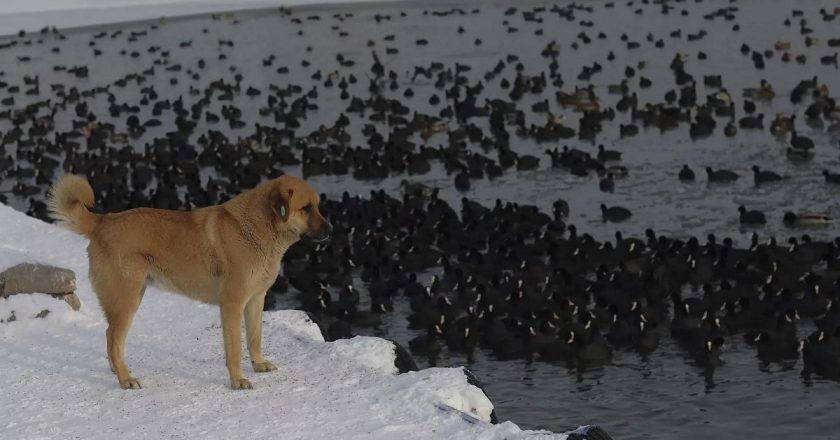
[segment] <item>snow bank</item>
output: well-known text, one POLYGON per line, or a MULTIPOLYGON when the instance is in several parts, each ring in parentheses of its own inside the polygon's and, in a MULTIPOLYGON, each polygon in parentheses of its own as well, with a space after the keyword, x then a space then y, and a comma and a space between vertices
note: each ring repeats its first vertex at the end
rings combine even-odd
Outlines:
POLYGON ((0 324, 0 428, 0 439, 68 438, 103 439, 122 438, 239 438, 446 439, 561 438, 565 436, 521 430, 510 422, 497 425, 488 424, 492 404, 478 388, 468 384, 461 368, 434 368, 395 376, 393 345, 383 339, 364 337, 329 343, 304 313, 290 310, 264 313, 264 353, 280 371, 258 375, 244 368, 256 389, 243 392, 228 389, 218 308, 148 288, 127 340, 127 361, 145 388, 131 391, 121 390, 108 367, 104 338, 105 324, 87 278, 86 240, 0 204, 0 267, 33 260, 74 269, 83 306, 79 313, 47 295, 16 295, 0 301, 0 319, 6 319, 15 310, 16 321, 0 324), (45 319, 33 317, 46 307, 53 311, 45 319))
POLYGON ((0 5, 0 35, 16 34, 19 30, 34 31, 47 26, 66 28, 131 21, 217 12, 285 6, 358 2, 358 0, 1 0, 0 5))

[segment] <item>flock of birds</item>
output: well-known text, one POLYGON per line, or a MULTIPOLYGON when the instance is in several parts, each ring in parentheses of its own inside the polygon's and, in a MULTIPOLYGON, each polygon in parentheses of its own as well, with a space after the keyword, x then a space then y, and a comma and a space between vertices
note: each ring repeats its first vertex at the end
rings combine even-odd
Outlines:
MULTIPOLYGON (((379 189, 365 198, 344 193, 340 198, 323 196, 323 208, 336 228, 328 245, 298 245, 289 251, 274 291, 297 290, 301 306, 319 319, 330 338, 348 337, 360 328, 376 326, 398 301, 409 304, 408 324, 421 333, 408 344, 413 352, 434 356, 443 349, 466 353, 487 348, 499 359, 532 358, 586 365, 609 363, 615 349, 655 351, 665 326, 696 363, 711 368, 725 360, 724 341, 743 336, 767 362, 803 357, 805 369, 833 378, 840 376, 840 240, 818 241, 807 234, 782 242, 753 235, 751 246, 738 249, 731 239, 663 237, 648 229, 643 239, 622 237, 600 242, 571 224, 568 204, 560 198, 548 214, 534 206, 498 200, 488 208, 466 197, 454 208, 435 189, 409 180, 442 167, 458 191, 468 192, 475 181, 541 168, 544 163, 575 176, 598 176, 600 190, 611 193, 631 171, 621 164, 623 152, 606 148, 570 147, 563 143, 597 144, 614 127, 620 139, 636 136, 643 130, 687 130, 691 139, 765 129, 784 143, 787 160, 808 164, 816 150, 833 148, 840 129, 840 109, 828 85, 809 73, 783 98, 766 79, 735 97, 720 76, 692 73, 693 58, 675 53, 669 66, 673 84, 661 101, 644 103, 642 97, 652 85, 642 62, 625 67, 621 82, 595 88, 594 81, 604 69, 617 69, 613 50, 600 62, 583 66, 572 87, 560 73, 560 52, 615 37, 630 51, 644 43, 621 36, 583 30, 570 44, 548 40, 549 20, 559 19, 589 29, 593 24, 585 18, 595 8, 616 8, 612 2, 596 6, 570 5, 504 10, 501 19, 508 34, 530 25, 541 44, 542 66, 526 66, 517 54, 504 55, 486 72, 456 61, 434 61, 403 72, 387 67, 398 54, 393 33, 369 40, 362 54, 335 53, 321 67, 306 60, 313 48, 307 47, 299 66, 309 78, 302 86, 285 81, 289 59, 269 53, 245 66, 232 63, 239 41, 212 37, 208 30, 168 47, 143 42, 169 25, 154 24, 128 29, 98 30, 66 35, 54 27, 1 40, 0 53, 13 51, 20 71, 33 64, 32 72, 13 79, 0 71, 0 160, 0 201, 23 204, 28 214, 47 220, 43 191, 62 173, 79 173, 90 178, 101 210, 116 211, 142 206, 184 210, 217 203, 291 169, 309 179, 328 174, 369 182, 404 175, 401 198, 379 189), (101 59, 127 59, 145 66, 106 83, 97 82, 101 59), (803 135, 796 114, 778 114, 769 124, 759 110, 780 99, 789 99, 818 140, 803 135), (69 39, 91 64, 51 64, 49 56, 61 54, 69 39), (277 84, 249 84, 244 77, 255 68, 277 73, 277 84), (195 43, 216 52, 215 58, 188 56, 195 43), (515 147, 525 141, 549 146, 541 155, 515 147), (801 318, 813 321, 814 330, 804 339, 798 334, 801 318), (324 95, 342 105, 333 112, 318 105, 324 95), (66 82, 44 80, 47 67, 66 82), (327 114, 331 122, 304 129, 327 114), (122 48, 105 55, 118 42, 122 48), (525 97, 537 102, 522 106, 525 97)), ((810 58, 793 50, 791 42, 778 41, 773 48, 739 47, 760 76, 771 62, 837 66, 837 53, 810 58)), ((780 25, 798 30, 807 48, 820 46, 804 12, 795 10, 780 25)), ((314 14, 304 17, 280 8, 279 23, 306 39, 306 25, 330 18, 314 14)), ((831 219, 823 213, 785 212, 783 222, 793 228, 827 224, 831 219)), ((705 168, 708 183, 727 186, 742 176, 733 170, 705 168)), ((787 176, 752 165, 755 186, 780 184, 787 176)), ((600 205, 604 222, 622 222, 634 215, 627 207, 600 205)), ((737 209, 742 225, 765 224, 765 214, 742 206, 737 209)), ((638 13, 675 11, 676 4, 627 3, 638 13)), ((731 4, 703 16, 707 20, 735 20, 739 9, 731 4)), ((467 17, 480 11, 457 8, 424 12, 441 17, 467 17)), ((333 14, 335 39, 348 36, 341 24, 355 13, 333 14)), ((676 31, 667 38, 699 43, 707 34, 676 31)), ((687 164, 675 172, 675 182, 698 179, 687 164)), ((827 185, 840 185, 840 172, 820 169, 827 185)), ((647 44, 664 51, 665 38, 647 34, 647 44)), ((820 9, 819 19, 830 23, 840 12, 820 9)), ((235 17, 215 16, 225 26, 242 27, 235 17)), ((400 19, 396 15, 372 14, 376 23, 400 19)), ((467 19, 453 33, 468 39, 467 19)), ((824 46, 840 48, 840 39, 826 39, 824 46)), ((418 38, 417 48, 430 43, 418 38)))
POLYGON ((592 366, 609 362, 614 349, 630 349, 645 354, 657 349, 663 325, 684 345, 687 354, 700 365, 713 368, 721 363, 725 338, 745 337, 765 362, 804 358, 806 370, 837 379, 840 366, 840 241, 812 241, 807 234, 786 243, 760 242, 756 233, 749 248, 737 249, 730 238, 720 240, 715 236, 682 240, 658 236, 648 229, 645 239, 625 238, 618 232, 614 241, 600 242, 566 224, 569 206, 559 199, 551 216, 532 206, 499 201, 490 209, 464 197, 458 211, 432 192, 407 192, 399 199, 377 190, 367 199, 345 193, 341 198, 322 201, 336 226, 333 239, 326 245, 300 245, 291 249, 285 258, 284 274, 273 289, 281 293, 293 286, 304 309, 316 316, 331 340, 353 336, 353 328, 380 325, 383 314, 394 310, 395 301, 409 302, 408 326, 424 332, 410 341, 409 348, 416 353, 434 357, 444 348, 467 355, 480 348, 491 350, 498 359, 533 358, 592 366), (804 340, 796 336, 800 319, 812 319, 817 329, 804 340), (370 294, 369 307, 360 309, 359 279, 370 294), (441 269, 427 281, 417 275, 441 269))

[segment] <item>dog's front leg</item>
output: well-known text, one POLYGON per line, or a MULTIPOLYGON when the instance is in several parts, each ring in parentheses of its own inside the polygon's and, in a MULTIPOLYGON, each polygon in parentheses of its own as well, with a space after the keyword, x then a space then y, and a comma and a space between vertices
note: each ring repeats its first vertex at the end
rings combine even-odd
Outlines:
POLYGON ((266 292, 261 292, 251 297, 245 308, 245 319, 247 344, 253 368, 255 372, 269 372, 277 369, 272 363, 263 358, 261 350, 261 340, 262 316, 266 292))
POLYGON ((220 302, 221 315, 226 364, 229 372, 231 388, 236 389, 252 389, 251 382, 242 377, 241 364, 241 325, 244 308, 244 304, 234 298, 223 298, 220 302))

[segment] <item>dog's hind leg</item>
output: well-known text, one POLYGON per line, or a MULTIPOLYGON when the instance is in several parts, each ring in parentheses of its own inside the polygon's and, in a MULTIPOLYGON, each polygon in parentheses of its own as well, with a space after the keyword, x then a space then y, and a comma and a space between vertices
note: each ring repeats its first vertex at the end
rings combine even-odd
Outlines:
POLYGON ((245 320, 247 343, 252 365, 255 372, 269 372, 277 369, 272 363, 264 359, 262 355, 261 346, 262 316, 266 292, 261 292, 251 297, 245 308, 245 320))
POLYGON ((91 265, 90 278, 108 323, 106 334, 108 358, 112 371, 116 374, 121 387, 125 389, 137 389, 142 388, 138 380, 130 376, 130 371, 124 361, 125 345, 125 340, 135 314, 140 304, 145 286, 145 274, 141 272, 128 273, 116 267, 101 267, 107 263, 99 259, 97 266, 91 265))

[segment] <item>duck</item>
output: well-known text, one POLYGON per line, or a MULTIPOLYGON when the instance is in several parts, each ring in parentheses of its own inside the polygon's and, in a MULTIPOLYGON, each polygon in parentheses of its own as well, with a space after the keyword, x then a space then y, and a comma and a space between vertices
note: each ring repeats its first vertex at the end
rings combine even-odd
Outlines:
POLYGON ((766 219, 764 213, 756 210, 747 210, 747 208, 743 206, 738 207, 739 215, 739 222, 743 225, 761 225, 766 224, 766 219))
POLYGON ((822 175, 824 176, 826 184, 827 183, 836 184, 840 184, 840 173, 833 173, 827 170, 823 170, 822 175))
POLYGON ((799 350, 802 354, 806 375, 813 372, 830 378, 837 379, 840 375, 840 350, 838 350, 838 342, 834 334, 820 330, 814 332, 805 339, 799 341, 799 350))
POLYGON ((631 211, 625 208, 618 206, 613 206, 608 208, 605 204, 601 204, 600 207, 602 215, 603 222, 621 222, 629 219, 632 215, 631 211))
POLYGON ((705 367, 714 367, 722 365, 723 362, 720 356, 724 347, 724 341, 723 337, 717 337, 705 341, 701 344, 697 344, 690 348, 691 353, 697 365, 705 367))
POLYGON ((791 119, 787 117, 782 113, 777 113, 773 121, 770 126, 770 132, 775 136, 780 138, 785 137, 790 130, 791 124, 791 119))
POLYGON ((754 116, 748 116, 742 117, 739 121, 739 127, 743 129, 755 129, 760 130, 764 128, 763 121, 764 114, 759 114, 754 116))
POLYGON ((539 158, 532 155, 519 155, 516 159, 516 168, 521 171, 526 170, 533 170, 539 168, 539 158))
POLYGON ((791 135, 790 142, 791 147, 798 150, 810 150, 814 148, 815 144, 810 138, 803 136, 798 135, 795 126, 795 116, 794 114, 791 118, 790 131, 791 135))
POLYGON ((695 173, 688 165, 684 164, 682 168, 678 174, 678 179, 683 182, 691 182, 695 180, 695 173))
POLYGON ((706 170, 709 182, 722 183, 728 183, 736 181, 740 176, 736 173, 732 171, 723 169, 719 170, 714 170, 710 167, 706 167, 706 170))
POLYGON ((775 97, 775 93, 772 87, 766 79, 761 79, 759 88, 744 88, 744 96, 757 101, 771 101, 775 97))
POLYGON ((410 350, 415 353, 420 354, 424 354, 428 356, 433 357, 440 353, 442 348, 441 339, 443 336, 443 331, 439 325, 436 324, 427 329, 426 333, 422 334, 411 339, 408 344, 410 350))
POLYGON ((737 127, 732 120, 731 122, 728 122, 723 131, 725 136, 730 138, 736 136, 738 132, 738 128, 737 127))
POLYGON ((606 150, 603 144, 599 144, 598 147, 597 159, 602 162, 613 161, 617 161, 621 160, 622 153, 618 151, 612 150, 606 150))
POLYGON ((600 179, 599 185, 599 189, 604 192, 613 192, 615 187, 614 177, 612 173, 607 173, 607 176, 601 180, 600 179))
POLYGON ((612 350, 607 341, 598 328, 598 324, 587 314, 583 324, 583 329, 578 333, 577 331, 573 341, 576 357, 578 362, 587 366, 601 365, 609 362, 612 357, 612 350))
POLYGON ((770 171, 764 171, 760 169, 757 165, 753 165, 752 169, 754 173, 754 181, 755 187, 765 183, 777 182, 783 180, 784 177, 774 172, 770 171))
POLYGON ((828 225, 832 222, 832 218, 825 214, 815 213, 796 213, 789 211, 783 215, 783 225, 790 227, 801 227, 824 226, 828 225))
POLYGON ((460 172, 455 176, 454 181, 455 188, 459 191, 464 192, 468 191, 470 188, 470 180, 466 167, 463 167, 461 172, 460 172))

